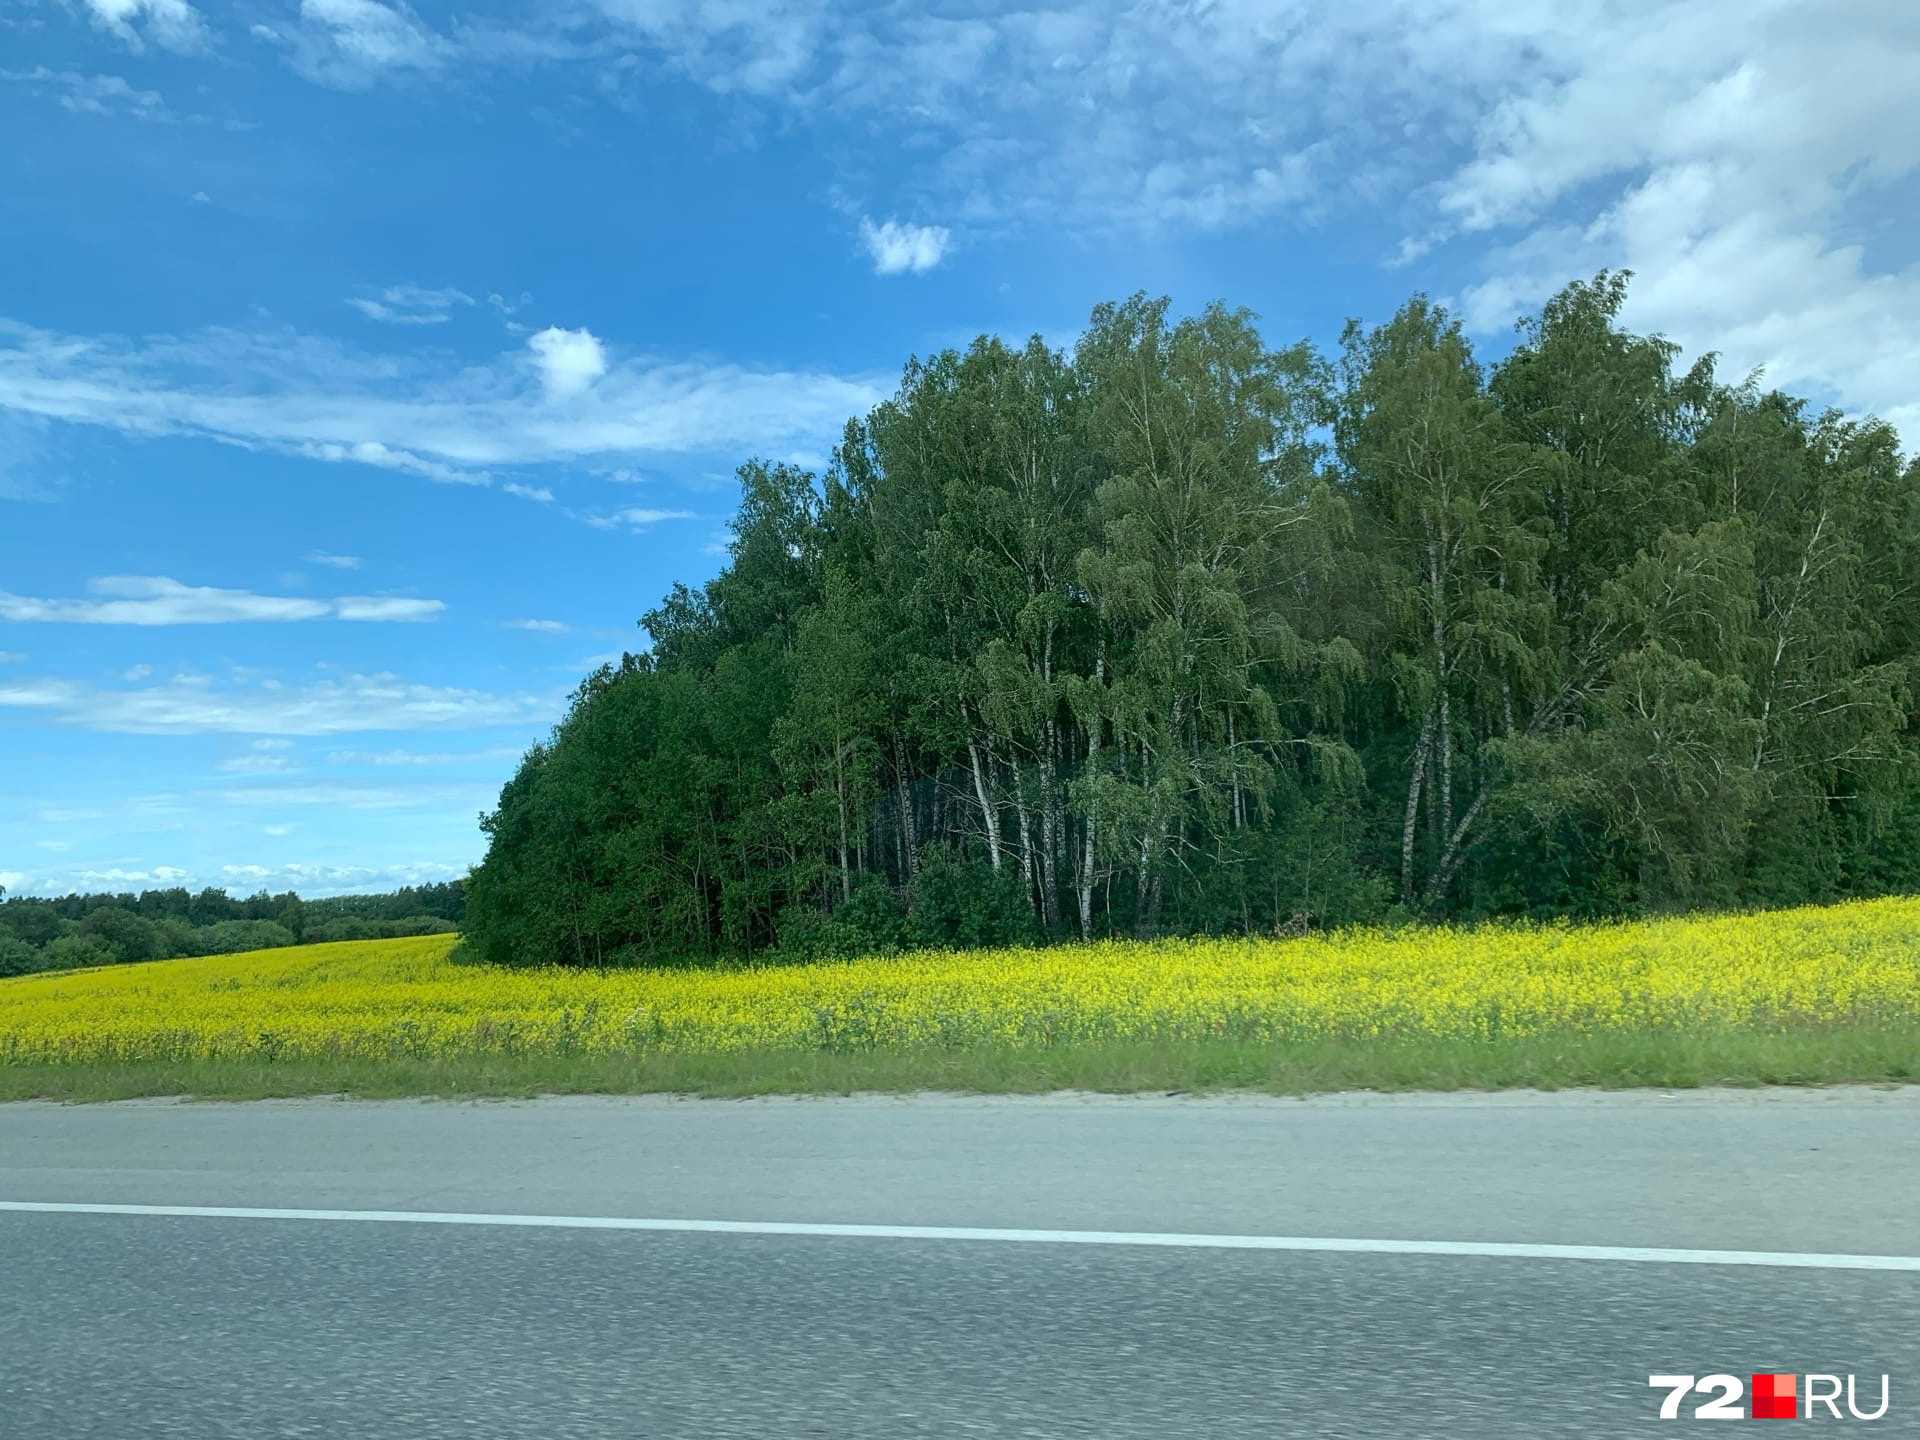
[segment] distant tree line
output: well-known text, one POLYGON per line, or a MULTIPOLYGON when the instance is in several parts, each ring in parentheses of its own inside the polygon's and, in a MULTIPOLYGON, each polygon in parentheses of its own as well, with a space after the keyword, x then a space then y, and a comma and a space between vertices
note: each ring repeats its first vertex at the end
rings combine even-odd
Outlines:
POLYGON ((55 898, 16 896, 0 899, 0 976, 341 940, 384 938, 456 931, 464 915, 464 896, 459 881, 403 888, 389 893, 303 899, 293 892, 233 898, 223 889, 207 888, 196 893, 177 888, 118 894, 73 894, 55 898))
POLYGON ((746 464, 727 567, 699 591, 679 586, 642 621, 652 645, 588 676, 550 740, 533 748, 483 821, 489 851, 468 884, 467 942, 490 960, 576 965, 1180 932, 1265 933, 1390 917, 1590 916, 1811 901, 1920 886, 1913 673, 1920 634, 1920 472, 1890 427, 1717 376, 1712 356, 1680 369, 1675 345, 1621 328, 1626 276, 1604 273, 1555 296, 1497 365, 1480 363, 1455 318, 1421 297, 1375 329, 1351 323, 1336 354, 1265 344, 1247 313, 1218 306, 1181 321, 1144 296, 1098 308, 1073 352, 989 339, 908 364, 897 395, 849 426, 822 478, 788 465, 746 464))

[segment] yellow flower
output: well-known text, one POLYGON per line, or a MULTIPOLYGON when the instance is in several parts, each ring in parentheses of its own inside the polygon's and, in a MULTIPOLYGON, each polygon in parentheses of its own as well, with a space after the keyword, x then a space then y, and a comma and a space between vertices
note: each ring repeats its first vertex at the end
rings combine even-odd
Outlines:
POLYGON ((1476 1038, 1655 1030, 1758 1030, 1920 1022, 1920 899, 1899 898, 1782 912, 1622 924, 1359 930, 1293 940, 1114 941, 1028 950, 946 952, 750 970, 503 970, 449 963, 453 936, 351 942, 0 980, 0 1062, 214 1057, 435 1056, 474 1052, 523 1053, 1072 1045, 1115 1039, 1233 1038, 1276 1043, 1323 1038, 1476 1038))

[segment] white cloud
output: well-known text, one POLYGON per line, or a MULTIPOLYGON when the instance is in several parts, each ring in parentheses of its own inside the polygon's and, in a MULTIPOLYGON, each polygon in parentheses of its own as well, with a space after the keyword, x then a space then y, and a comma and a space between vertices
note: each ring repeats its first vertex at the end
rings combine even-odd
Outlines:
POLYGON ((347 90, 364 89, 384 77, 437 70, 454 56, 456 47, 425 24, 404 2, 390 7, 373 0, 301 0, 299 29, 292 38, 290 56, 296 71, 315 82, 347 90))
POLYGON ((625 528, 643 530, 662 522, 697 518, 694 512, 684 510, 641 507, 624 507, 611 512, 579 512, 572 517, 597 529, 614 530, 625 528))
POLYGON ((274 774, 288 771, 292 763, 289 757, 282 754, 266 753, 252 753, 227 758, 219 762, 216 768, 223 772, 238 774, 274 774))
POLYGON ((32 71, 0 70, 0 79, 24 84, 37 91, 55 96, 60 106, 74 113, 102 116, 123 115, 146 121, 166 121, 174 118, 163 99, 157 92, 136 89, 122 77, 104 74, 88 75, 73 71, 53 71, 37 65, 32 71))
POLYGON ((937 266, 945 254, 949 241, 949 232, 945 227, 915 225, 890 219, 878 225, 864 216, 859 224, 862 244, 873 261, 875 273, 884 276, 906 273, 922 273, 937 266))
MULTIPOLYGON (((413 683, 391 674, 372 674, 290 685, 274 681, 219 687, 200 677, 177 677, 162 684, 138 689, 109 690, 69 680, 49 679, 0 684, 0 708, 39 712, 61 723, 96 731, 131 734, 225 734, 317 736, 373 731, 466 730, 498 726, 528 727, 550 723, 564 703, 563 696, 520 693, 509 695, 413 683)), ((90 811, 43 812, 43 820, 89 818, 90 811)))
MULTIPOLYGON (((1887 416, 1911 439, 1920 431, 1920 260, 1904 220, 1920 199, 1920 11, 1900 0, 1364 0, 1338 8, 1291 0, 1100 5, 1084 0, 989 15, 923 7, 705 6, 686 0, 597 0, 636 71, 682 75, 722 95, 758 97, 799 119, 882 137, 851 155, 846 173, 868 176, 912 156, 893 203, 942 214, 969 229, 1211 230, 1362 217, 1403 231, 1381 242, 1381 262, 1484 269, 1462 300, 1470 323, 1497 332, 1570 279, 1612 265, 1636 270, 1627 323, 1668 333, 1691 352, 1718 349, 1735 375, 1762 364, 1770 381, 1887 416)), ((861 237, 883 274, 934 262, 939 249, 867 219, 861 237)))
MULTIPOLYGON (((649 64, 727 95, 752 94, 845 137, 849 118, 880 139, 851 155, 846 173, 868 176, 905 156, 913 160, 891 201, 947 215, 969 228, 1245 229, 1277 220, 1338 223, 1356 213, 1404 232, 1383 242, 1381 260, 1452 267, 1466 246, 1430 252, 1451 237, 1494 248, 1483 282, 1464 297, 1473 324, 1498 329, 1571 278, 1611 265, 1637 270, 1628 323, 1666 331, 1690 350, 1720 349, 1734 373, 1764 363, 1773 382, 1828 391, 1849 406, 1883 412, 1911 437, 1920 427, 1920 270, 1906 218, 1920 199, 1920 10, 1902 0, 1371 0, 1331 8, 1301 0, 1148 1, 1116 7, 1083 0, 990 14, 949 7, 700 6, 689 0, 596 0, 643 76, 649 64)), ((915 248, 868 221, 862 232, 880 267, 910 268, 915 248)))
POLYGON ((42 840, 33 843, 39 848, 58 853, 72 849, 73 842, 65 840, 42 840))
POLYGON ((551 489, 543 486, 532 486, 516 482, 508 482, 501 487, 508 493, 540 503, 552 503, 555 497, 551 489))
MULTIPOLYGON (((1898 0, 1367 0, 1335 8, 1296 0, 1106 5, 1080 0, 989 15, 970 7, 825 7, 802 0, 604 0, 547 14, 525 45, 455 25, 437 35, 408 10, 361 0, 308 0, 288 56, 329 83, 366 83, 379 75, 590 56, 605 87, 651 90, 678 78, 726 97, 740 124, 777 107, 783 123, 831 128, 845 213, 940 215, 952 232, 868 219, 861 233, 877 268, 901 274, 938 261, 954 235, 1058 228, 1132 233, 1359 222, 1382 262, 1420 263, 1423 283, 1472 270, 1463 309, 1475 326, 1496 329, 1573 276, 1622 263, 1640 272, 1627 319, 1796 388, 1811 387, 1920 431, 1920 268, 1903 222, 1916 200, 1920 12, 1898 0), (901 178, 868 196, 876 174, 901 178)), ((142 343, 0 333, 0 406, 145 432, 183 432, 450 477, 496 465, 815 444, 891 386, 624 358, 586 331, 546 330, 523 352, 468 371, 329 350, 293 338, 207 335, 142 343), (211 352, 265 362, 183 379, 211 352)), ((111 0, 143 25, 151 5, 111 0)))
POLYGON ((1817 7, 1775 0, 1749 5, 1648 2, 1615 13, 1585 13, 1524 90, 1505 96, 1482 117, 1471 158, 1440 185, 1439 209, 1457 231, 1494 240, 1483 281, 1466 291, 1465 314, 1478 327, 1502 325, 1576 275, 1607 266, 1636 270, 1626 320, 1669 335, 1691 352, 1720 351, 1734 376, 1764 366, 1768 381, 1883 414, 1912 442, 1920 435, 1920 265, 1893 220, 1920 199, 1920 124, 1914 123, 1914 96, 1920 93, 1920 22, 1909 7, 1852 0, 1817 7))
MULTIPOLYGON (((167 577, 109 576, 93 580, 87 585, 94 599, 57 599, 26 597, 0 591, 0 619, 15 623, 52 623, 164 625, 284 622, 329 619, 381 622, 434 620, 445 608, 444 602, 397 597, 347 596, 329 600, 260 595, 248 591, 186 585, 167 577)), ((145 678, 129 671, 128 679, 145 678)))
POLYGON ((493 365, 470 365, 436 354, 381 355, 290 334, 210 330, 186 337, 157 336, 135 344, 113 337, 68 336, 0 321, 0 411, 146 435, 191 435, 333 462, 373 465, 437 479, 488 483, 487 467, 599 459, 614 465, 651 454, 780 453, 836 437, 848 416, 865 412, 891 391, 893 380, 636 357, 612 363, 587 332, 545 332, 593 342, 562 341, 549 378, 528 351, 500 355, 493 365), (554 382, 583 387, 557 405, 549 392, 554 382), (601 374, 587 386, 597 349, 601 374))
POLYGON ((151 868, 135 870, 116 867, 62 872, 61 876, 47 875, 38 877, 19 875, 19 892, 49 895, 78 892, 82 893, 124 889, 130 885, 149 885, 162 888, 177 886, 194 878, 188 870, 157 864, 151 868))
POLYGON ((554 634, 569 634, 572 628, 563 622, 545 619, 518 619, 506 622, 506 627, 527 631, 554 634))
POLYGON ((272 837, 283 838, 291 834, 294 828, 291 824, 283 824, 264 825, 261 832, 272 837))
POLYGON ((309 552, 306 558, 309 563, 339 569, 359 569, 362 563, 361 557, 331 553, 321 550, 314 550, 309 552))
POLYGON ((359 892, 380 893, 408 886, 441 883, 463 877, 467 869, 430 862, 372 868, 295 864, 271 867, 255 865, 224 865, 219 872, 223 882, 236 885, 242 884, 278 891, 291 889, 305 896, 359 892))
POLYGON ((368 440, 349 444, 326 442, 311 442, 299 444, 296 452, 307 457, 332 463, 351 462, 401 471, 448 483, 487 484, 487 474, 424 458, 405 450, 391 447, 381 442, 368 440))
POLYGON ((451 288, 431 290, 409 285, 387 287, 378 299, 354 298, 346 302, 367 317, 384 323, 406 325, 426 325, 443 323, 450 319, 452 310, 456 305, 472 306, 474 301, 461 291, 451 288))
POLYGON ((548 397, 552 399, 568 399, 583 393, 607 371, 604 347, 587 329, 569 330, 551 326, 529 337, 527 344, 548 397))
MULTIPOLYGON (((1229 0, 1203 5, 1163 0, 1117 6, 1089 0, 1001 10, 924 6, 706 5, 668 0, 596 0, 625 48, 623 77, 655 70, 685 76, 721 95, 755 97, 835 128, 836 152, 846 148, 847 119, 878 140, 846 163, 846 172, 868 176, 908 159, 900 196, 978 226, 1112 228, 1244 226, 1303 205, 1322 185, 1343 186, 1355 169, 1359 141, 1401 135, 1406 118, 1388 76, 1424 76, 1435 63, 1422 22, 1433 9, 1451 13, 1481 0, 1422 7, 1395 0, 1363 0, 1337 10, 1305 0, 1229 0)), ((945 243, 915 242, 905 225, 880 253, 937 258, 945 243)), ((1478 68, 1445 55, 1448 72, 1478 68)))
POLYGON ((24 660, 26 657, 21 652, 0 651, 0 663, 14 663, 24 660))
POLYGON ((521 749, 509 746, 466 752, 425 752, 397 749, 380 752, 337 751, 327 755, 328 763, 342 765, 367 765, 377 767, 435 767, 486 764, 519 759, 525 752, 521 749))
POLYGON ((207 28, 200 14, 185 0, 84 0, 94 26, 113 35, 130 49, 138 53, 144 49, 143 40, 180 53, 192 53, 206 49, 209 38, 207 28))
POLYGON ((137 682, 150 678, 153 673, 153 666, 145 664, 136 664, 122 673, 122 679, 129 682, 137 682))
POLYGON ((341 620, 368 622, 415 622, 436 618, 445 608, 444 602, 396 597, 342 597, 333 602, 335 615, 341 620))
MULTIPOLYGON (((32 872, 0 871, 0 883, 10 894, 59 895, 148 886, 162 888, 213 885, 237 891, 294 891, 306 897, 348 893, 374 893, 458 879, 467 869, 429 861, 377 867, 364 867, 293 863, 284 865, 228 864, 207 872, 163 864, 140 868, 109 867, 32 872)), ((262 826, 263 834, 280 837, 291 833, 294 827, 282 824, 262 826)))

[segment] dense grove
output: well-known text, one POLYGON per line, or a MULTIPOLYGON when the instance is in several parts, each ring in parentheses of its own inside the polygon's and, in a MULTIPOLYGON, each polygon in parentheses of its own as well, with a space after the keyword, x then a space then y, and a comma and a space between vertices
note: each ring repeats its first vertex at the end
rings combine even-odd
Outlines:
POLYGON ((132 894, 73 894, 62 897, 10 897, 0 901, 0 976, 189 956, 221 955, 298 944, 449 933, 457 929, 465 911, 462 886, 457 882, 401 888, 398 892, 305 899, 292 892, 236 898, 215 887, 194 893, 180 887, 132 894))
POLYGON ((533 748, 483 823, 490 849, 468 885, 467 940, 490 960, 579 964, 1189 933, 1272 933, 1382 918, 1601 915, 1797 903, 1912 889, 1920 882, 1913 669, 1920 632, 1920 472, 1886 424, 1823 413, 1620 328, 1626 277, 1604 274, 1560 293, 1494 366, 1477 361, 1456 320, 1421 297, 1377 329, 1351 325, 1337 354, 1267 346, 1246 313, 1218 307, 1181 321, 1144 296, 1099 308, 1072 353, 990 339, 908 364, 897 395, 848 429, 825 474, 749 463, 727 567, 699 591, 680 586, 642 621, 652 644, 587 678, 549 741, 533 748))

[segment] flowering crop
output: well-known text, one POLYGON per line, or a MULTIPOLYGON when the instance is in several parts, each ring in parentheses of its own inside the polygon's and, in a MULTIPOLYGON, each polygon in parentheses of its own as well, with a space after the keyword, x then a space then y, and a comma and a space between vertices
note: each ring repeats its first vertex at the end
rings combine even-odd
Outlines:
POLYGON ((1751 915, 1614 924, 1358 930, 1293 940, 1183 940, 914 955, 740 970, 509 970, 449 963, 450 936, 330 944, 0 980, 0 1062, 236 1057, 435 1056, 463 1053, 564 1053, 1067 1045, 1105 1041, 1223 1037, 1275 1043, 1323 1038, 1487 1038, 1628 1031, 1759 1031, 1920 1024, 1920 899, 1901 898, 1751 915))

